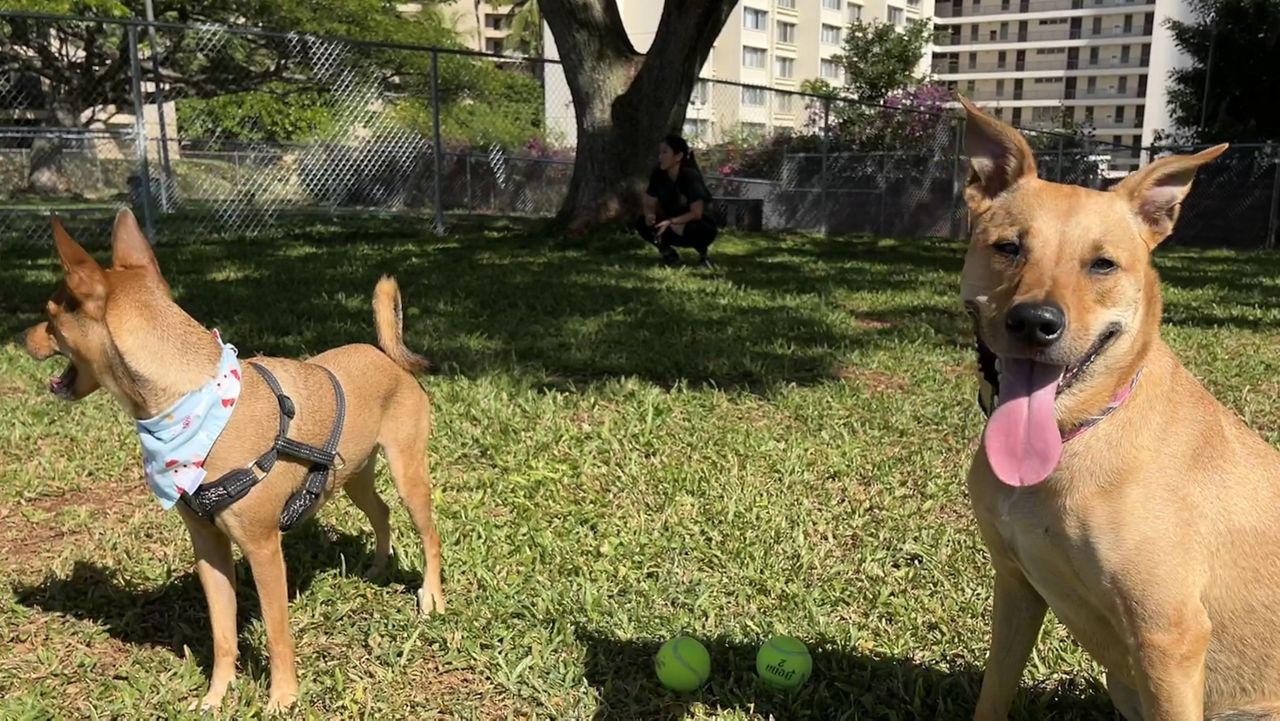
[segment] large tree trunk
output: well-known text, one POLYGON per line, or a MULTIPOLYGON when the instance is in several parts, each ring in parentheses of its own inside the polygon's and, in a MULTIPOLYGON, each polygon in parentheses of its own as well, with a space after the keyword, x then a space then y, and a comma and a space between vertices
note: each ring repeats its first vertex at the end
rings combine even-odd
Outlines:
MULTIPOLYGON (((66 175, 63 165, 64 140, 60 136, 51 138, 36 138, 32 143, 27 181, 29 191, 40 197, 64 197, 72 193, 73 183, 66 175)), ((60 127, 73 128, 79 126, 79 117, 67 107, 54 107, 51 114, 60 127)))
POLYGON ((557 218, 576 231, 638 214, 642 185, 655 162, 658 143, 665 134, 681 131, 691 93, 701 68, 737 0, 667 0, 652 46, 646 55, 638 54, 628 38, 615 0, 543 0, 541 10, 556 42, 575 107, 578 138, 574 170, 568 194, 557 218))

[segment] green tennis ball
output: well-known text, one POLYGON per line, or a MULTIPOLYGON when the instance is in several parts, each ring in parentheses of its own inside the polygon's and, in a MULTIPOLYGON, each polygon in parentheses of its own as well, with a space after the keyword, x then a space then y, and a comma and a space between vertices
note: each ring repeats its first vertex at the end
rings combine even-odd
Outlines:
POLYGON ((662 645, 655 657, 655 669, 660 682, 669 689, 680 692, 688 692, 696 690, 708 680, 710 673, 710 658, 707 650, 698 640, 679 634, 662 645))
POLYGON ((787 636, 775 636, 762 646, 757 655, 756 667, 759 677, 767 683, 780 688, 793 689, 799 687, 807 681, 812 671, 812 660, 808 650, 804 644, 795 638, 787 636))

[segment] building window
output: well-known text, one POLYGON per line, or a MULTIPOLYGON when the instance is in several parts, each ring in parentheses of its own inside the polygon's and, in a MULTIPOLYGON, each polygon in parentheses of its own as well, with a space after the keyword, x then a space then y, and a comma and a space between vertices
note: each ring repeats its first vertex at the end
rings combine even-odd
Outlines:
POLYGON ((503 54, 504 50, 504 43, 502 38, 487 38, 485 41, 485 52, 492 54, 503 54))
POLYGON ((705 80, 700 80, 695 83, 691 96, 691 103, 697 105, 705 105, 709 102, 710 96, 710 83, 705 80))
POLYGON ((1050 19, 1040 20, 1039 23, 1040 26, 1047 26, 1063 24, 1067 24, 1067 19, 1063 18, 1058 19, 1050 19))
POLYGON ((1133 15, 1125 15, 1124 18, 1123 32, 1126 34, 1132 33, 1133 29, 1133 15))
POLYGON ((997 69, 1004 69, 1007 64, 1007 55, 1006 51, 999 51, 997 58, 997 69))
POLYGON ((744 67, 760 69, 766 68, 768 52, 764 49, 746 46, 742 52, 743 58, 742 62, 744 67))
POLYGON ((821 40, 823 44, 839 46, 841 42, 841 27, 824 24, 821 27, 821 40))
POLYGON ((779 21, 777 24, 777 42, 787 44, 795 44, 796 40, 796 24, 779 21))
POLYGON ((829 79, 835 79, 839 77, 839 66, 835 61, 828 59, 822 59, 820 67, 820 73, 822 78, 829 79))
POLYGON ((968 53, 968 69, 972 70, 976 69, 977 59, 977 53, 968 53))
POLYGON ((903 8, 891 7, 890 5, 887 9, 889 23, 895 26, 900 27, 904 25, 905 21, 905 14, 903 8))
POLYGON ((1005 80, 1001 79, 996 81, 996 96, 1001 98, 1004 96, 1005 88, 1005 80))
POLYGON ((777 6, 780 8, 795 9, 796 5, 796 0, 777 0, 777 6))
POLYGON ((1099 47, 1091 47, 1089 55, 1089 65, 1097 65, 1099 61, 1099 47))
POLYGON ((744 8, 743 13, 743 27, 750 30, 763 31, 767 30, 767 22, 768 14, 766 11, 753 8, 744 8))
POLYGON ((1125 118, 1125 106, 1118 106, 1115 111, 1115 121, 1118 123, 1123 123, 1125 118))
POLYGON ((1130 58, 1131 54, 1129 46, 1123 46, 1121 49, 1120 62, 1126 65, 1130 62, 1130 58))
POLYGON ((848 7, 849 23, 862 22, 862 13, 863 7, 859 4, 850 2, 848 7))
POLYGON ((776 111, 780 113, 792 113, 794 105, 794 96, 787 94, 780 94, 776 96, 776 111))
POLYGON ((699 138, 707 134, 709 127, 709 121, 705 119, 686 119, 683 128, 683 134, 685 138, 699 138))
POLYGON ((767 127, 764 123, 748 122, 742 122, 739 126, 745 135, 757 138, 763 138, 766 133, 767 127))
POLYGON ((775 57, 775 74, 780 78, 793 78, 795 73, 795 59, 787 57, 775 57))
POLYGON ((1118 94, 1123 95, 1127 94, 1127 76, 1122 76, 1118 78, 1117 90, 1118 94))
POLYGON ((752 87, 742 87, 742 104, 744 105, 757 107, 764 106, 766 102, 766 91, 764 88, 752 87))
POLYGON ((827 9, 831 10, 840 11, 843 7, 843 0, 823 0, 823 7, 827 9))
POLYGON ((493 30, 505 30, 509 28, 511 20, 509 16, 505 14, 497 14, 491 13, 486 15, 486 28, 493 30))
POLYGON ((1084 113, 1084 124, 1092 125, 1094 121, 1094 106, 1086 106, 1084 113))
POLYGON ((1102 34, 1102 17, 1095 17, 1092 21, 1092 33, 1095 37, 1102 34))
POLYGON ((1032 122, 1039 124, 1046 124, 1054 121, 1055 108, 1049 107, 1032 107, 1032 122))
POLYGON ((1090 95, 1094 94, 1096 92, 1097 78, 1095 77, 1088 77, 1086 85, 1086 93, 1090 95))

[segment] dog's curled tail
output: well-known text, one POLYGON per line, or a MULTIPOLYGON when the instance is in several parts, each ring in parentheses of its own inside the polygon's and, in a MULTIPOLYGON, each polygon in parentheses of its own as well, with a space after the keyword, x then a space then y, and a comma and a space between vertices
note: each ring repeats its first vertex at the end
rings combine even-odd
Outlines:
POLYGON ((373 298, 374 316, 378 346, 393 362, 411 373, 419 373, 428 370, 430 366, 427 360, 407 348, 403 340, 403 317, 400 291, 396 279, 385 274, 376 285, 373 298))

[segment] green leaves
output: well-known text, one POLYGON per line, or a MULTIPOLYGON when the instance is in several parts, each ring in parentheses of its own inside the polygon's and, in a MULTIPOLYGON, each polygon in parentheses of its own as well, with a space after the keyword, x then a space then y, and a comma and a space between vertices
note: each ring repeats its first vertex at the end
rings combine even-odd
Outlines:
POLYGON ((929 21, 912 21, 901 32, 895 26, 877 21, 866 23, 859 21, 850 24, 845 33, 842 53, 834 59, 844 67, 846 92, 854 99, 869 102, 882 102, 890 93, 910 87, 918 82, 917 68, 930 34, 929 21))

